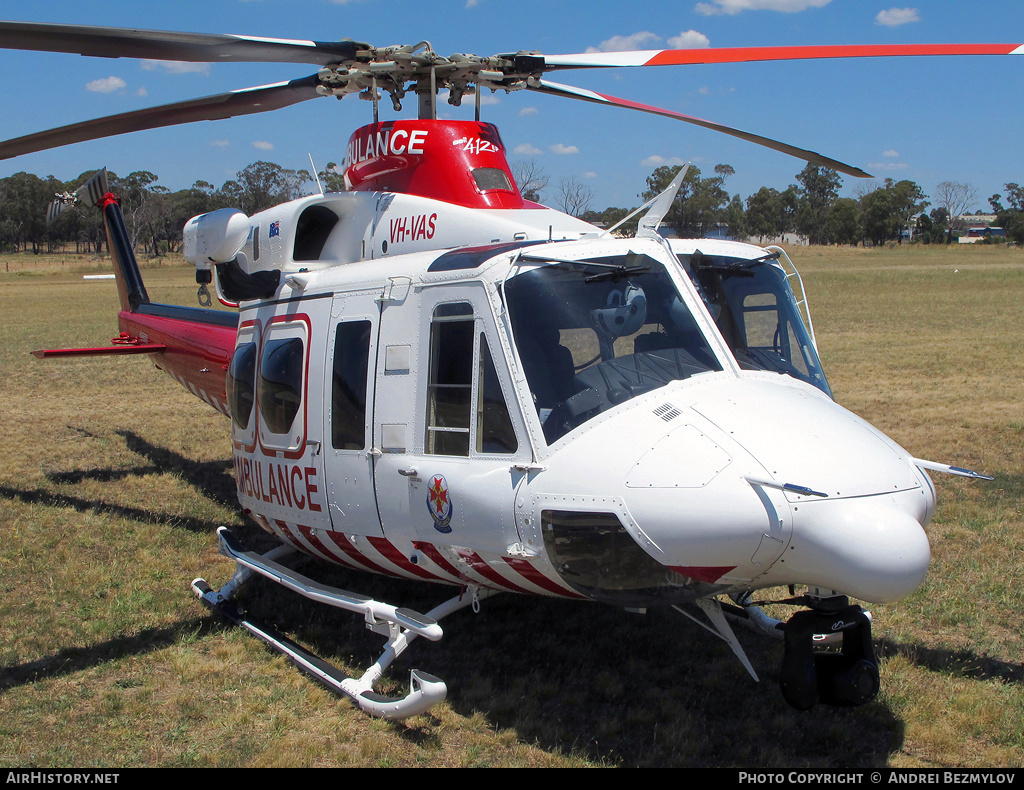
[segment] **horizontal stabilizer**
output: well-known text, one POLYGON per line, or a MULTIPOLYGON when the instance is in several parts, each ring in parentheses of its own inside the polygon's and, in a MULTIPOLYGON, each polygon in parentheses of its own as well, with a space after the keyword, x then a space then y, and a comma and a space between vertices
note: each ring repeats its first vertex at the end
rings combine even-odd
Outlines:
POLYGON ((63 357, 86 357, 116 355, 148 354, 166 351, 166 346, 162 344, 144 344, 140 343, 91 348, 73 348, 42 350, 32 351, 32 355, 40 359, 63 357))

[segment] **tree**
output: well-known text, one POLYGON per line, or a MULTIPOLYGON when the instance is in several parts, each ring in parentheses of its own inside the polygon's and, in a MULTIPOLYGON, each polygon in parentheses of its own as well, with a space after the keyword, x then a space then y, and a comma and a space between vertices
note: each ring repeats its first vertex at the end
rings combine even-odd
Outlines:
POLYGON ((25 172, 20 172, 0 180, 0 240, 15 251, 31 246, 33 254, 41 253, 46 231, 45 222, 47 207, 54 198, 55 192, 63 191, 63 184, 52 177, 45 180, 25 172))
POLYGON ((752 236, 756 236, 762 244, 766 238, 776 238, 785 233, 785 209, 781 194, 775 189, 768 187, 761 187, 758 192, 748 197, 746 202, 745 223, 747 233, 752 236))
POLYGON ((742 239, 747 235, 746 222, 746 216, 743 202, 739 194, 733 196, 726 209, 726 221, 728 225, 729 235, 733 238, 742 239))
POLYGON ((263 161, 257 161, 236 174, 236 179, 225 183, 221 190, 228 198, 228 203, 250 216, 275 205, 301 197, 304 184, 312 180, 310 174, 305 170, 295 171, 286 169, 277 164, 263 161))
POLYGON ((513 176, 522 196, 526 200, 539 203, 541 199, 541 193, 548 185, 549 179, 541 165, 534 159, 520 160, 512 164, 511 168, 513 176))
POLYGON ((952 231, 960 228, 962 224, 958 218, 968 212, 977 201, 978 197, 977 189, 971 185, 952 181, 942 181, 936 188, 935 195, 937 207, 945 209, 947 219, 947 243, 952 242, 952 231))
POLYGON ((894 219, 894 214, 891 203, 891 194, 884 188, 879 188, 862 196, 860 200, 861 227, 864 238, 871 241, 874 246, 881 246, 898 231, 898 220, 894 219))
POLYGON ((1009 206, 1004 208, 1001 202, 1003 197, 997 194, 992 196, 989 201, 997 216, 997 222, 999 226, 1004 228, 1007 238, 1019 244, 1024 244, 1024 188, 1013 182, 1004 184, 1007 195, 1009 206))
POLYGON ((903 180, 892 184, 890 179, 886 179, 886 185, 892 192, 892 208, 899 221, 899 226, 897 235, 898 243, 902 244, 902 231, 913 226, 916 216, 922 213, 930 205, 921 187, 911 180, 903 180))
MULTIPOLYGON (((629 209, 617 207, 609 207, 600 212, 594 211, 587 211, 580 218, 605 229, 610 229, 616 226, 635 209, 629 209)), ((616 229, 615 234, 622 237, 632 237, 636 235, 639 217, 635 217, 624 223, 616 229)))
POLYGON ((335 162, 329 162, 325 168, 317 174, 320 182, 325 192, 340 192, 346 190, 346 186, 343 173, 335 162))
POLYGON ((797 190, 798 201, 796 213, 796 230, 807 237, 810 244, 820 244, 829 242, 827 233, 829 214, 838 197, 838 193, 842 183, 839 174, 834 170, 809 163, 796 177, 801 186, 797 190))
POLYGON ((851 244, 856 245, 861 238, 860 227, 860 209, 857 201, 851 198, 838 198, 833 204, 826 223, 826 235, 831 243, 839 245, 851 244))
POLYGON ((887 239, 896 238, 901 244, 903 231, 912 226, 917 215, 923 212, 929 204, 921 188, 914 182, 907 180, 895 182, 891 179, 886 179, 883 186, 863 195, 860 200, 862 229, 864 236, 877 246, 884 244, 887 239))
POLYGON ((560 180, 558 203, 567 214, 576 217, 580 217, 587 212, 594 196, 593 190, 572 177, 560 180))
MULTIPOLYGON (((680 237, 704 237, 712 227, 726 220, 726 208, 730 200, 729 194, 723 187, 726 176, 733 171, 729 165, 719 165, 716 169, 719 174, 713 177, 701 178, 700 168, 690 165, 671 208, 664 218, 664 224, 674 229, 680 237)), ((648 189, 640 196, 645 202, 664 191, 681 170, 681 166, 660 166, 647 179, 648 189)))

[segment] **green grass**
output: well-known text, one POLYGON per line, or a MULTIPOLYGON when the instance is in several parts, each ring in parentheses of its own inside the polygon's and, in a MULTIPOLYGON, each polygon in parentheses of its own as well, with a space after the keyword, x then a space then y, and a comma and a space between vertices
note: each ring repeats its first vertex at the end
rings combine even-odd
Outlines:
MULTIPOLYGON (((234 569, 216 550, 215 527, 226 523, 253 543, 263 539, 234 506, 227 421, 139 358, 38 361, 27 353, 35 348, 103 344, 116 333, 116 294, 110 281, 85 281, 70 267, 1 267, 0 428, 6 440, 0 486, 0 766, 729 766, 773 769, 1024 765, 1024 633, 1016 599, 1024 583, 1024 252, 1002 248, 908 248, 864 251, 796 248, 790 252, 805 278, 823 362, 839 401, 879 426, 916 455, 995 474, 992 484, 934 475, 941 503, 930 530, 934 564, 925 585, 906 601, 872 608, 884 684, 878 701, 860 708, 792 711, 776 688, 782 647, 741 629, 738 634, 763 682, 754 685, 725 645, 674 613, 629 614, 599 606, 503 595, 445 621, 446 637, 437 644, 417 643, 386 678, 385 689, 401 689, 412 666, 437 674, 449 682, 449 700, 426 715, 395 724, 369 719, 318 686, 245 634, 207 613, 188 589, 196 575, 221 585, 234 569)), ((357 618, 298 598, 267 583, 247 591, 247 608, 345 669, 359 671, 375 658, 381 642, 357 618)), ((444 599, 448 591, 312 565, 307 571, 328 582, 424 611, 444 599)), ((164 266, 143 273, 154 300, 195 303, 189 269, 164 266)))

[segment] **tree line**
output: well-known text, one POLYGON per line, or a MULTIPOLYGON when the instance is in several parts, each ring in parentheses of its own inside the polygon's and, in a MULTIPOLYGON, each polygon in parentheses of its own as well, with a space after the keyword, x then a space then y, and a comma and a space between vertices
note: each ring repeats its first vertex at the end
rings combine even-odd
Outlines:
MULTIPOLYGON (((950 243, 963 226, 962 217, 979 201, 976 188, 949 180, 938 185, 931 197, 914 181, 886 179, 860 188, 856 197, 840 197, 841 176, 833 170, 808 164, 785 190, 763 187, 745 199, 728 191, 726 182, 735 172, 731 166, 719 163, 707 177, 691 164, 664 224, 681 237, 702 237, 713 234, 754 239, 762 243, 796 232, 812 244, 879 245, 908 236, 920 243, 950 243)), ((220 186, 198 180, 189 188, 173 192, 158 184, 158 175, 140 170, 123 177, 108 172, 111 191, 120 198, 131 241, 139 253, 153 256, 180 251, 183 225, 193 216, 229 206, 251 214, 304 195, 315 178, 306 170, 290 170, 271 162, 257 161, 220 186)), ((73 191, 92 175, 88 172, 67 183, 22 172, 0 180, 0 251, 40 253, 73 246, 77 252, 100 253, 106 240, 99 212, 77 207, 48 229, 45 224, 46 208, 56 194, 73 191)), ((594 191, 574 178, 562 179, 550 201, 568 213, 608 227, 621 223, 635 208, 611 207, 598 211, 591 209, 594 191)), ((1009 240, 1024 244, 1024 187, 1007 182, 1004 195, 995 194, 987 200, 1009 240)), ((534 160, 514 164, 513 172, 525 198, 543 203, 550 181, 534 160)), ((646 189, 636 197, 646 202, 664 190, 680 170, 680 166, 661 166, 646 178, 646 189)), ((343 190, 343 180, 334 162, 315 175, 326 191, 343 190)), ((620 226, 625 234, 635 232, 637 217, 620 226)))
MULTIPOLYGON (((795 176, 796 183, 781 191, 766 185, 744 200, 737 194, 730 195, 725 182, 735 172, 730 166, 719 164, 711 176, 704 177, 699 168, 690 165, 678 195, 663 223, 681 237, 703 237, 717 231, 732 238, 751 238, 763 243, 795 232, 813 244, 878 246, 890 242, 949 243, 966 228, 968 211, 978 203, 977 189, 968 184, 946 180, 937 186, 931 199, 915 181, 887 179, 860 187, 856 197, 839 197, 842 177, 834 170, 809 164, 795 176)), ((1008 239, 1024 245, 1024 189, 1015 183, 1006 183, 1006 197, 996 194, 988 199, 998 226, 1004 228, 1008 239)), ((638 196, 646 202, 665 189, 680 170, 680 166, 661 166, 647 178, 647 190, 638 196)), ((630 209, 610 208, 601 212, 584 211, 582 218, 612 226, 630 213, 630 209)))
MULTIPOLYGON (((131 241, 138 254, 155 255, 179 252, 182 242, 182 228, 194 216, 227 207, 236 208, 250 215, 308 193, 306 186, 314 180, 307 170, 292 171, 270 162, 258 161, 248 166, 218 188, 206 181, 197 181, 189 188, 173 192, 158 184, 158 176, 148 171, 136 171, 123 177, 108 171, 109 190, 119 198, 131 241)), ((0 251, 40 253, 73 246, 76 252, 100 253, 106 240, 100 213, 89 206, 77 206, 48 228, 45 221, 47 207, 59 193, 72 192, 94 174, 87 172, 66 183, 51 176, 44 178, 22 172, 0 180, 0 251)), ((326 191, 343 189, 342 177, 332 162, 317 176, 326 191)))

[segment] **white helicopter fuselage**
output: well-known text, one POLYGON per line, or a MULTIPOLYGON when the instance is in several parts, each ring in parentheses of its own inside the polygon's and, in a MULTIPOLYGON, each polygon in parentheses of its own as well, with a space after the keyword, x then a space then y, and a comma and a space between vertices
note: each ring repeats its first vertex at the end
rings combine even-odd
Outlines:
MULTIPOLYGON (((541 219, 526 229, 518 216, 505 229, 472 211, 483 247, 439 252, 451 207, 408 195, 352 194, 326 197, 344 227, 345 250, 332 248, 329 233, 316 260, 293 260, 287 228, 301 227, 302 213, 325 198, 297 201, 251 219, 273 250, 264 249, 259 263, 283 270, 283 284, 275 298, 243 303, 228 392, 239 499, 246 511, 265 528, 307 553, 358 569, 449 584, 598 600, 634 607, 781 585, 806 584, 873 602, 896 600, 922 582, 930 557, 924 526, 935 508, 934 488, 909 454, 803 378, 741 364, 682 262, 695 243, 595 237, 598 229, 542 208, 515 212, 541 219), (623 291, 645 296, 647 316, 627 336, 601 338, 582 321, 557 318, 561 296, 540 280, 553 274, 569 288, 605 290, 583 311, 591 317, 620 305, 623 291), (544 352, 530 333, 550 320, 558 327, 544 352), (558 397, 542 394, 559 377, 575 383, 558 397), (560 373, 550 358, 554 346, 569 360, 560 373), (687 340, 668 341, 683 315, 687 340), (421 241, 432 251, 394 254, 421 241), (638 259, 643 265, 621 271, 609 269, 638 259), (395 233, 401 216, 416 230, 395 233), (366 228, 356 249, 352 227, 366 228), (561 236, 578 240, 540 243, 561 236)), ((702 241, 700 254, 754 261, 767 252, 751 245, 702 241)), ((254 231, 238 259, 254 267, 254 231)))

